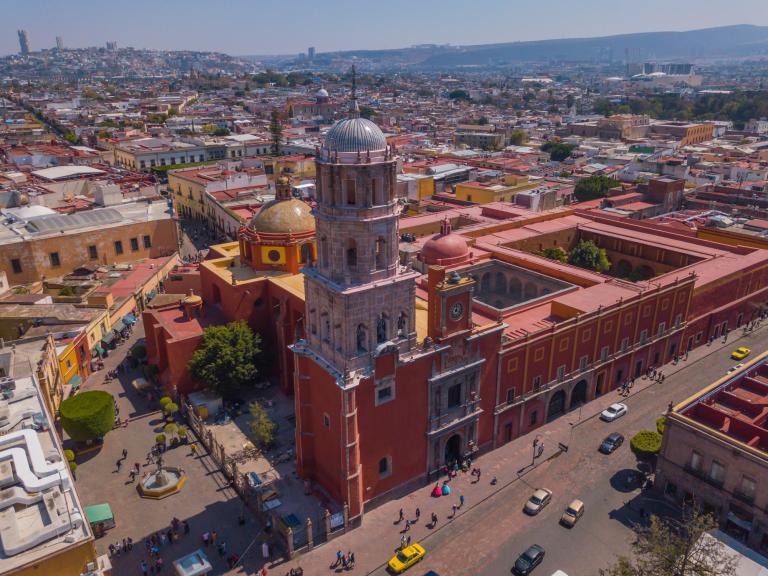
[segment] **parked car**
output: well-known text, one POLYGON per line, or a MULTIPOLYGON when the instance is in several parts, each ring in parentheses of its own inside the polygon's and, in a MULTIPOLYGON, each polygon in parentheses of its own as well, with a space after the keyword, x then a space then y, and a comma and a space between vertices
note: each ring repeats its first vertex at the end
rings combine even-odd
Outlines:
POLYGON ((426 551, 420 544, 413 544, 398 551, 392 559, 388 563, 388 567, 391 572, 395 574, 400 574, 423 559, 426 551))
POLYGON ((513 572, 521 576, 526 576, 532 572, 542 561, 545 555, 545 549, 539 545, 534 544, 521 554, 516 560, 513 568, 513 572))
POLYGON ((584 503, 581 500, 575 499, 567 506, 561 518, 560 522, 571 529, 576 524, 583 514, 585 509, 584 503))
POLYGON ((610 454, 620 447, 624 441, 624 435, 615 432, 608 435, 602 442, 598 450, 604 454, 610 454))
POLYGON ((611 422, 626 414, 629 411, 626 405, 622 403, 614 403, 608 407, 608 408, 601 412, 600 419, 605 420, 603 421, 611 422))
POLYGON ((739 347, 731 353, 731 359, 742 360, 745 358, 751 353, 751 349, 744 347, 739 347))
POLYGON ((526 503, 524 507, 525 512, 530 515, 536 515, 551 501, 552 495, 552 491, 544 488, 538 488, 533 494, 526 503))

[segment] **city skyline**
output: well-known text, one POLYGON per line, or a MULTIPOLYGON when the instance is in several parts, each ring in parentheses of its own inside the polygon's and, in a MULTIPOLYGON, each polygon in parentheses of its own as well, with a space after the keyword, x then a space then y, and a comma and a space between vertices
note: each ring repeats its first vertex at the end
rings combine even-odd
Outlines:
POLYGON ((144 0, 137 0, 133 9, 116 18, 110 7, 90 0, 81 0, 69 6, 46 0, 33 3, 39 9, 31 12, 27 6, 6 6, 0 30, 0 54, 5 55, 19 52, 17 29, 28 30, 31 51, 56 47, 56 36, 67 38, 67 47, 103 46, 107 41, 116 41, 118 46, 155 49, 213 51, 236 55, 296 54, 316 45, 318 53, 343 50, 403 48, 416 44, 443 44, 462 45, 580 37, 591 37, 640 32, 687 30, 735 24, 768 24, 768 5, 758 0, 713 1, 710 9, 703 11, 695 0, 681 0, 675 13, 666 12, 667 4, 661 0, 648 0, 643 9, 627 19, 606 0, 584 0, 576 13, 560 0, 520 1, 512 5, 500 5, 492 0, 480 0, 471 4, 427 1, 416 5, 401 0, 372 4, 364 11, 350 1, 338 0, 326 3, 316 15, 316 4, 301 0, 294 5, 296 12, 285 12, 282 5, 271 0, 257 5, 240 0, 228 0, 220 11, 194 0, 180 4, 152 4, 144 0), (465 26, 483 16, 487 19, 483 26, 465 26), (334 34, 333 29, 342 21, 345 34, 334 34), (281 20, 290 21, 290 26, 273 25, 281 20), (44 12, 47 17, 41 21, 36 15, 44 12))

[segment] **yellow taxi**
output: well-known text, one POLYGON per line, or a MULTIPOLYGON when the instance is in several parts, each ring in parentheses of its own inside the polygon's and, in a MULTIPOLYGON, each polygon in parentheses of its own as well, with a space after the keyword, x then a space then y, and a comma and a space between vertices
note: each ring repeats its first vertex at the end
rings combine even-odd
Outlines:
POLYGON ((413 544, 398 551, 396 555, 388 562, 389 571, 395 574, 400 574, 415 564, 422 560, 425 554, 425 550, 420 544, 413 544))
POLYGON ((731 353, 731 358, 737 360, 742 360, 751 353, 751 349, 744 347, 740 347, 735 350, 731 353))

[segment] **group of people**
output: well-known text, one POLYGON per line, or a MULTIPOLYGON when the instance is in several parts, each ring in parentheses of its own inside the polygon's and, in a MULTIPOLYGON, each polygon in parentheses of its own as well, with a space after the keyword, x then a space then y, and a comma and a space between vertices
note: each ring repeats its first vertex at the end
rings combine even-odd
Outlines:
POLYGON ((343 553, 342 550, 338 550, 336 555, 336 559, 335 563, 331 566, 331 570, 340 566, 345 570, 349 569, 353 569, 355 564, 355 558, 354 554, 351 550, 346 554, 343 553))
POLYGON ((132 538, 128 537, 121 540, 123 541, 119 541, 114 544, 110 544, 108 548, 110 556, 119 556, 123 551, 127 552, 133 549, 133 542, 132 538))
POLYGON ((148 559, 142 559, 140 566, 143 575, 150 575, 161 574, 164 566, 164 560, 161 555, 161 551, 162 547, 170 545, 177 541, 183 535, 187 535, 191 532, 188 522, 174 517, 172 520, 168 529, 155 532, 144 538, 144 544, 148 559))

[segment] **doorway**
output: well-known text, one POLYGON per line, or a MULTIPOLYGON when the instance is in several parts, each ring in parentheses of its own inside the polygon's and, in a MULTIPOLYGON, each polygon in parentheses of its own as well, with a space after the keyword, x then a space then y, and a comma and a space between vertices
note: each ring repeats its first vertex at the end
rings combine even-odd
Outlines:
POLYGON ((448 440, 445 446, 444 455, 446 466, 461 460, 461 438, 459 434, 453 434, 448 440))
POLYGON ((564 390, 559 390, 550 398, 547 416, 547 422, 550 422, 565 413, 565 404, 566 396, 564 390))

